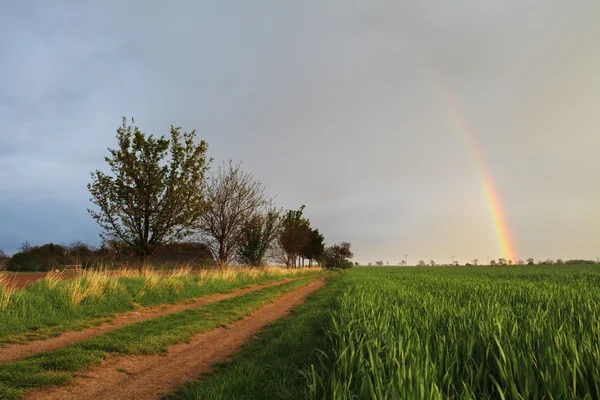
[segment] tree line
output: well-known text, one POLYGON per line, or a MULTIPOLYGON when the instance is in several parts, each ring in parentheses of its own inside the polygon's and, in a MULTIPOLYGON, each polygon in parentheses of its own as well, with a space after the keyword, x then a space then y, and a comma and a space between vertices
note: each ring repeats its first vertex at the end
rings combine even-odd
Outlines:
POLYGON ((169 137, 148 135, 141 131, 132 118, 130 122, 124 117, 117 131, 117 148, 108 150, 109 155, 104 158, 110 171, 93 170, 88 188, 93 206, 88 211, 101 228, 102 250, 114 250, 136 258, 141 270, 159 250, 173 243, 200 243, 210 252, 213 262, 222 267, 235 263, 260 267, 270 260, 291 267, 311 266, 316 264, 333 268, 346 268, 352 265, 349 260, 353 256, 348 243, 335 244, 326 248, 324 237, 304 215, 304 205, 298 209, 282 210, 274 206, 274 199, 266 194, 265 187, 249 173, 242 170, 241 163, 225 162, 215 170, 211 169, 212 158, 207 157, 208 145, 203 139, 197 143, 195 131, 182 132, 180 127, 171 126, 169 137))

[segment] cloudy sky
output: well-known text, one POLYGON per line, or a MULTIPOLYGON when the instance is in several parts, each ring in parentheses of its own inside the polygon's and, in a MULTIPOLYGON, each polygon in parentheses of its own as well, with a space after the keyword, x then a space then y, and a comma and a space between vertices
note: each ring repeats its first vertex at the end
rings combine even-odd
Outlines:
POLYGON ((86 210, 90 205, 86 186, 92 170, 102 168, 107 147, 113 147, 121 116, 133 116, 142 130, 156 135, 167 134, 171 123, 196 132, 208 142, 216 164, 229 158, 243 161, 244 168, 262 181, 281 207, 295 208, 305 203, 307 214, 330 242, 351 241, 357 260, 398 262, 408 253, 409 264, 419 259, 449 262, 453 256, 462 262, 503 256, 480 176, 484 168, 493 179, 520 258, 595 258, 600 255, 600 61, 600 2, 596 0, 432 1, 319 0, 303 1, 56 1, 0 0, 0 248, 13 253, 23 241, 68 243, 78 239, 99 245, 98 229, 86 210), (479 151, 482 162, 472 155, 479 151))

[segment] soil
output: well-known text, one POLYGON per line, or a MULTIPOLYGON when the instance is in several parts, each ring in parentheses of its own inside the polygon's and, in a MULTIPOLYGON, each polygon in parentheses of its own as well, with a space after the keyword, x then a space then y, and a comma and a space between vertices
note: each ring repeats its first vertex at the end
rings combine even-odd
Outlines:
POLYGON ((213 364, 227 360, 264 327, 271 322, 285 315, 294 307, 302 303, 308 295, 324 286, 324 279, 319 279, 300 289, 286 294, 247 317, 228 326, 196 335, 190 342, 171 346, 167 356, 113 356, 108 358, 98 367, 85 372, 85 376, 76 378, 75 385, 32 392, 29 398, 34 399, 155 399, 188 381, 197 379, 204 373, 211 371, 213 364))
MULTIPOLYGON (((43 279, 49 273, 45 272, 21 273, 11 273, 7 273, 8 279, 8 285, 17 289, 22 289, 28 285, 32 284, 38 280, 43 279)), ((79 273, 76 271, 63 271, 63 280, 74 277, 79 273)))
POLYGON ((215 294, 173 305, 165 305, 149 308, 139 309, 128 313, 120 314, 113 318, 111 322, 78 331, 69 331, 64 333, 59 336, 47 339, 32 341, 22 344, 9 344, 0 348, 0 364, 17 361, 31 355, 44 351, 50 351, 58 349, 67 345, 93 338, 100 335, 120 328, 125 326, 178 312, 203 306, 209 303, 216 302, 260 290, 264 288, 279 285, 299 278, 287 278, 276 282, 263 285, 254 285, 250 287, 223 294, 215 294))

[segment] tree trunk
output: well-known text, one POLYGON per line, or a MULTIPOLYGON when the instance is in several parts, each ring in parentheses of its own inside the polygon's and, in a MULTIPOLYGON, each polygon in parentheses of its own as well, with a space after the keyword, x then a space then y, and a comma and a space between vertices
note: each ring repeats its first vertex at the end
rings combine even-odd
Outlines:
POLYGON ((145 252, 142 252, 139 256, 139 261, 138 270, 140 274, 140 275, 144 272, 146 265, 146 257, 145 252))

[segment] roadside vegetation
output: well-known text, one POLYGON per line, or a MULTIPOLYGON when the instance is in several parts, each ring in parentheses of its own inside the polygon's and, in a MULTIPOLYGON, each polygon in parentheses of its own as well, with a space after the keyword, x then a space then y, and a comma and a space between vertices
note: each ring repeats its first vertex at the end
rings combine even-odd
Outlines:
POLYGON ((196 271, 189 269, 181 269, 165 272, 147 270, 141 274, 134 270, 110 271, 85 271, 70 279, 63 279, 62 273, 51 273, 46 277, 21 290, 12 289, 7 275, 0 274, 0 343, 21 342, 55 336, 65 331, 81 329, 105 321, 116 314, 134 310, 139 307, 146 307, 179 302, 216 293, 224 293, 255 284, 263 284, 291 277, 315 273, 315 269, 292 270, 283 268, 271 267, 267 268, 230 268, 196 271))
POLYGON ((452 269, 428 268, 366 268, 354 270, 343 276, 344 290, 327 326, 329 338, 318 363, 307 371, 310 399, 394 398, 460 398, 483 399, 534 398, 600 398, 600 346, 598 342, 600 335, 600 272, 596 266, 519 267, 485 267, 452 269))
POLYGON ((306 377, 310 375, 310 365, 318 362, 318 350, 328 345, 324 327, 328 325, 332 311, 337 307, 337 299, 343 290, 343 279, 339 273, 328 277, 326 286, 309 297, 305 303, 294 310, 291 314, 272 323, 260 334, 256 340, 249 344, 229 362, 218 366, 214 373, 208 374, 195 382, 191 382, 164 397, 170 400, 221 399, 296 399, 307 398, 309 391, 306 377))
POLYGON ((165 353, 169 345, 188 341, 195 334, 211 330, 223 325, 231 323, 242 318, 284 294, 306 285, 312 281, 315 277, 308 277, 240 296, 209 304, 198 308, 160 317, 121 328, 93 339, 68 346, 52 352, 41 353, 18 362, 0 365, 0 398, 21 398, 28 389, 65 385, 71 382, 76 372, 90 368, 106 358, 109 353, 147 355, 165 353))

